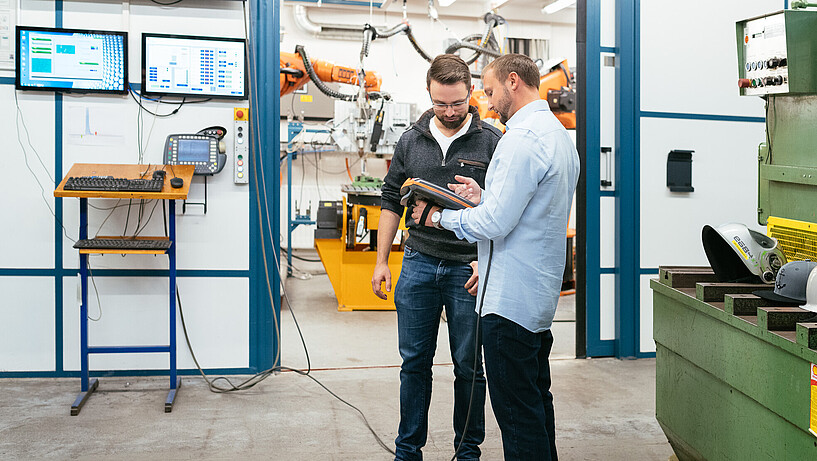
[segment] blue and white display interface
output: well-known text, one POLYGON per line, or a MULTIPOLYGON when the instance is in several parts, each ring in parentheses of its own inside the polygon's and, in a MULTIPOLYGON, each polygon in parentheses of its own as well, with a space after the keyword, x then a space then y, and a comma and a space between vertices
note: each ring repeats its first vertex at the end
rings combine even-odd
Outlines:
POLYGON ((127 34, 123 32, 113 32, 17 27, 17 43, 16 86, 21 89, 63 90, 70 91, 114 93, 127 93, 127 34))
POLYGON ((245 51, 245 41, 240 39, 142 34, 142 85, 143 94, 161 96, 172 95, 238 99, 245 99, 247 94, 245 51))

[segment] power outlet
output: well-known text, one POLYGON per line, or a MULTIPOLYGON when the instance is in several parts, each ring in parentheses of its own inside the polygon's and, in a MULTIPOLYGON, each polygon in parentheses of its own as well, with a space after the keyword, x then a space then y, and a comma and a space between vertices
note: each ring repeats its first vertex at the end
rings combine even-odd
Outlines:
POLYGON ((234 108, 234 163, 234 184, 247 184, 249 176, 248 165, 249 167, 249 148, 250 141, 248 108, 234 108))

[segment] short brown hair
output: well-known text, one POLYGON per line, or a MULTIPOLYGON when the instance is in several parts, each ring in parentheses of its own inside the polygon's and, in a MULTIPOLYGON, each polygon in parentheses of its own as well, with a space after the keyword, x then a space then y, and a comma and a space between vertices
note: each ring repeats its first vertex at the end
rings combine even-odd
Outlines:
POLYGON ((539 70, 534 61, 525 55, 517 54, 506 54, 496 59, 487 65, 483 70, 482 75, 484 76, 488 70, 492 70, 497 80, 504 82, 511 72, 515 72, 527 86, 538 89, 539 88, 540 76, 539 70))
POLYGON ((432 80, 444 85, 450 85, 463 82, 470 92, 471 86, 471 73, 469 68, 463 59, 458 56, 451 54, 442 54, 433 59, 427 73, 427 87, 430 88, 430 84, 432 80))

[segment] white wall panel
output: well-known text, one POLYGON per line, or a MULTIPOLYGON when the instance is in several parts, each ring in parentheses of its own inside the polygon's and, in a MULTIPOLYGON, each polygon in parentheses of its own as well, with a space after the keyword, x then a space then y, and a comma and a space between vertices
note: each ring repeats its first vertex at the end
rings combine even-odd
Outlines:
MULTIPOLYGON (((245 367, 249 366, 249 281, 244 278, 178 278, 178 285, 191 342, 200 364, 207 368, 222 368, 245 367)), ((102 318, 98 321, 89 321, 89 346, 151 345, 167 345, 169 336, 168 291, 168 278, 96 277, 96 283, 102 307, 102 318)), ((78 277, 65 278, 63 345, 65 370, 78 370, 80 366, 79 323, 79 303, 77 297, 78 277)), ((146 354, 116 354, 90 355, 90 369, 101 370, 142 369, 168 369, 168 354, 164 353, 146 354)), ((177 313, 177 368, 195 368, 187 348, 180 321, 177 313)), ((99 308, 93 286, 89 279, 89 317, 99 318, 99 308)))
POLYGON ((16 110, 13 85, 0 85, 0 106, 6 109, 0 111, 0 136, 3 140, 3 152, 0 156, 0 168, 3 172, 4 181, 0 182, 0 215, 3 223, 0 227, 0 237, 5 243, 0 254, 0 267, 17 268, 54 268, 54 220, 52 213, 54 206, 54 145, 53 126, 54 97, 47 93, 18 93, 20 112, 16 110))
POLYGON ((615 274, 602 274, 600 277, 600 340, 610 340, 615 339, 615 307, 616 297, 615 274))
POLYGON ((641 275, 640 282, 640 306, 639 329, 640 333, 639 338, 639 352, 644 353, 656 352, 655 343, 653 339, 653 294, 649 284, 650 279, 657 278, 657 275, 641 275))
POLYGON ((603 0, 599 2, 600 14, 600 38, 601 46, 610 47, 616 47, 616 31, 615 22, 616 16, 615 12, 616 4, 616 0, 603 0))
POLYGON ((600 267, 605 268, 611 268, 615 267, 616 247, 616 227, 615 214, 616 210, 615 205, 615 197, 601 197, 600 202, 600 230, 598 238, 600 239, 600 267))
POLYGON ((737 49, 735 21, 783 8, 783 1, 754 0, 750 1, 740 0, 717 1, 694 0, 681 2, 648 1, 640 2, 641 88, 641 110, 646 111, 763 116, 763 105, 759 98, 740 97, 737 86, 737 49))
POLYGON ((0 277, 0 293, 4 293, 0 306, 0 323, 2 330, 0 337, 0 371, 51 371, 55 369, 55 345, 54 282, 52 277, 0 277))
POLYGON ((758 230, 764 231, 757 223, 757 145, 764 141, 764 125, 759 123, 732 122, 641 118, 641 182, 640 186, 641 226, 641 268, 655 268, 661 265, 706 265, 707 261, 701 245, 701 229, 704 224, 717 225, 728 222, 740 222, 758 230), (666 186, 666 168, 667 154, 673 149, 693 149, 692 178, 694 193, 671 193, 666 186))

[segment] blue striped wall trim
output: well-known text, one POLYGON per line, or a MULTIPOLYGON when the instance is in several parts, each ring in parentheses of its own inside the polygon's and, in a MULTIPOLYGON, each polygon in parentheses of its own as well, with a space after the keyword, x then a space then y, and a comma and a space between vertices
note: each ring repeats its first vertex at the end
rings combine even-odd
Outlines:
POLYGON ((13 77, 0 77, 0 85, 14 85, 15 83, 15 78, 13 77))
POLYGON ((614 54, 618 52, 618 49, 614 47, 608 47, 602 46, 598 48, 601 53, 612 53, 614 54))
POLYGON ((640 359, 643 358, 654 358, 656 357, 656 353, 654 352, 639 352, 636 354, 636 358, 640 359))
POLYGON ((598 270, 600 275, 601 274, 607 275, 611 274, 615 274, 618 273, 618 269, 614 267, 600 267, 598 270))
POLYGON ((645 111, 641 111, 640 114, 642 118, 658 118, 671 119, 694 120, 721 121, 736 122, 748 122, 765 123, 765 117, 738 116, 726 115, 706 114, 684 113, 645 111))
POLYGON ((616 191, 614 190, 603 190, 599 192, 599 196, 602 197, 612 197, 616 196, 616 191))
MULTIPOLYGON (((27 276, 36 277, 70 277, 75 276, 79 273, 79 269, 54 269, 2 268, 0 271, 0 277, 23 277, 27 276)), ((138 269, 92 269, 95 277, 168 277, 168 271, 160 269, 155 270, 147 269, 142 270, 138 269)), ((177 270, 177 276, 180 278, 205 278, 209 277, 228 278, 246 278, 250 276, 250 270, 177 270)))
MULTIPOLYGON (((80 371, 9 371, 7 372, 0 372, 0 378, 80 378, 80 371)), ((168 376, 168 370, 115 370, 113 371, 91 371, 89 376, 96 377, 146 376, 168 376)), ((215 375, 249 375, 257 373, 261 371, 254 368, 217 368, 215 369, 204 369, 204 371, 211 379, 215 375)), ((178 369, 176 374, 187 376, 195 376, 200 377, 198 369, 178 369)))

